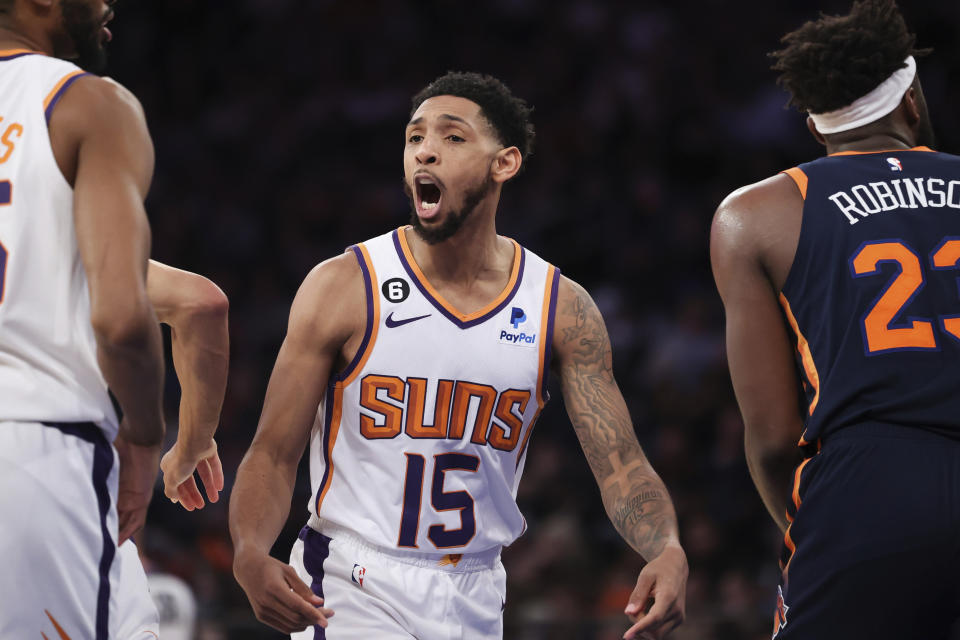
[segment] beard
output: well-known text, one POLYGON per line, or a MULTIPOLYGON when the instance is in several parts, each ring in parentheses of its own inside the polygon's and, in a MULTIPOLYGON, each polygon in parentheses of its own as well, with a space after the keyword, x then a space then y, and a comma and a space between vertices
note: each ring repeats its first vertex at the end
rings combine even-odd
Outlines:
POLYGON ((77 57, 76 64, 85 70, 97 74, 103 73, 106 65, 106 51, 101 41, 101 30, 105 16, 96 14, 80 0, 61 0, 62 23, 64 28, 71 40, 77 57))
POLYGON ((437 226, 433 228, 425 227, 417 214, 413 198, 416 196, 404 180, 404 190, 411 202, 411 212, 410 223, 416 232, 427 244, 434 245, 444 241, 455 235, 464 225, 487 195, 494 187, 492 176, 488 173, 487 177, 465 191, 462 205, 459 210, 451 210, 445 219, 437 226))

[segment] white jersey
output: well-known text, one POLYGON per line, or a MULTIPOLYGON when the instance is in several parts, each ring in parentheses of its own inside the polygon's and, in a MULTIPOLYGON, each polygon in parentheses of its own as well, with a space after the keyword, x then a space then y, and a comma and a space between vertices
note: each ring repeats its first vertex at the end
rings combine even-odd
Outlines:
POLYGON ((367 330, 355 359, 338 375, 332 377, 312 432, 310 450, 312 527, 322 530, 324 520, 352 530, 374 545, 426 554, 461 554, 497 549, 514 541, 526 527, 515 500, 528 441, 535 422, 547 399, 546 386, 559 270, 516 244, 511 279, 502 293, 485 308, 469 315, 458 312, 437 293, 419 270, 406 241, 404 228, 351 247, 361 266, 366 290, 367 330))
POLYGON ((95 422, 112 442, 118 422, 96 359, 96 344, 90 320, 90 304, 86 274, 79 255, 73 216, 73 193, 55 161, 48 132, 49 119, 58 100, 83 71, 69 62, 26 51, 0 51, 0 421, 71 422, 95 422))

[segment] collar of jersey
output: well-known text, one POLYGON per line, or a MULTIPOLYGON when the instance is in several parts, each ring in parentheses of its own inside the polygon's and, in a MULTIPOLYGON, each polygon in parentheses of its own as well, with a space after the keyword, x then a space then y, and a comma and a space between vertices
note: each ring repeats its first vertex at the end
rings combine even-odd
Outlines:
POLYGON ((846 156, 855 155, 899 153, 910 151, 923 152, 933 152, 935 151, 925 146, 918 146, 911 148, 891 149, 881 150, 859 151, 846 151, 828 154, 828 157, 846 156))
POLYGON ((5 61, 28 55, 46 55, 42 52, 25 49, 9 49, 7 50, 0 50, 0 61, 5 61))
POLYGON ((494 316, 506 306, 517 292, 523 275, 525 259, 525 252, 517 242, 511 239, 515 251, 511 276, 505 288, 490 304, 475 312, 468 314, 463 314, 441 296, 428 281, 417 264, 406 240, 404 231, 412 227, 406 226, 393 231, 393 241, 402 265, 416 286, 438 311, 461 329, 465 329, 479 324, 494 316))

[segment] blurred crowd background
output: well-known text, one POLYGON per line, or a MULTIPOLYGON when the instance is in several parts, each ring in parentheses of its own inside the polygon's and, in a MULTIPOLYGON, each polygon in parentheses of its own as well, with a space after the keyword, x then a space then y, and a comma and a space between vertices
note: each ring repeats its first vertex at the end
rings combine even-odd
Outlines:
MULTIPOLYGON (((709 271, 708 242, 711 214, 727 192, 822 154, 776 84, 766 53, 778 47, 779 37, 822 10, 845 13, 848 2, 781 1, 459 0, 156 0, 118 5, 109 73, 134 91, 145 107, 157 152, 156 179, 147 205, 154 233, 154 258, 210 276, 231 298, 231 368, 219 439, 228 488, 221 502, 189 515, 157 493, 141 543, 152 569, 181 576, 194 588, 199 604, 198 639, 282 638, 256 621, 232 576, 226 504, 235 471, 254 433, 270 371, 286 329, 287 310, 299 284, 311 267, 354 243, 404 224, 410 212, 401 188, 403 132, 411 95, 446 70, 478 70, 496 75, 533 106, 538 145, 526 172, 504 190, 498 229, 545 257, 592 292, 606 318, 614 345, 615 371, 629 404, 639 439, 673 495, 690 564, 687 623, 671 637, 681 640, 763 640, 770 637, 781 538, 753 489, 744 460, 741 421, 725 365, 722 308, 709 271)), ((533 438, 519 498, 531 528, 503 555, 509 576, 506 639, 618 639, 627 627, 622 611, 641 564, 613 530, 555 390, 533 438)), ((919 67, 942 151, 957 151, 960 134, 951 106, 958 102, 960 4, 913 0, 902 7, 922 46, 936 49, 919 67)), ((273 551, 283 559, 305 518, 310 486, 304 464, 288 525, 273 551)), ((176 432, 177 383, 170 375, 167 396, 171 438, 176 432)))

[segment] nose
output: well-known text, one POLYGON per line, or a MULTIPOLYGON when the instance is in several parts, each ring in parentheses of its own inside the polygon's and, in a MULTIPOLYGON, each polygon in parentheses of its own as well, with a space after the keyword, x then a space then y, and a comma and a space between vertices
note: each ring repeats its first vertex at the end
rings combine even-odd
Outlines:
POLYGON ((416 160, 419 165, 431 165, 435 164, 439 161, 439 157, 434 145, 432 138, 428 136, 423 141, 417 150, 415 156, 416 160))

